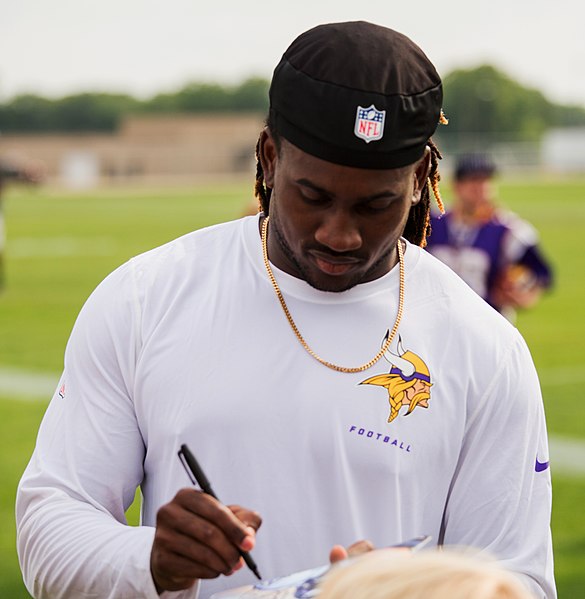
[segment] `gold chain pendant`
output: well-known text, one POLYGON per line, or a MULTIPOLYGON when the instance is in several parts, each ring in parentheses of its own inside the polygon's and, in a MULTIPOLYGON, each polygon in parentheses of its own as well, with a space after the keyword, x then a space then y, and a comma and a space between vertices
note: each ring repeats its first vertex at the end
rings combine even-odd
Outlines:
POLYGON ((391 331, 381 349, 369 362, 357 367, 345 367, 334 364, 323 359, 314 352, 307 344, 297 327, 289 311, 272 270, 268 259, 267 242, 268 225, 269 217, 267 216, 262 224, 261 235, 264 264, 271 282, 281 306, 290 325, 298 340, 306 351, 315 359, 326 367, 339 372, 350 373, 355 373, 364 371, 368 369, 380 360, 389 347, 398 329, 403 314, 405 278, 404 271, 404 258, 402 245, 399 239, 397 242, 397 248, 399 260, 399 302, 396 319, 391 331))

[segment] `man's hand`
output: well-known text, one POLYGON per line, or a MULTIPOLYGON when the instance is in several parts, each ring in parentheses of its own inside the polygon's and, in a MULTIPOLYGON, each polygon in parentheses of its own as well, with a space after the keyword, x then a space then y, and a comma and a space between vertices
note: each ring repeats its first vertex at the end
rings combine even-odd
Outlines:
POLYGON ((350 557, 354 557, 368 552, 374 550, 374 546, 369 540, 363 540, 357 542, 346 548, 340 545, 336 545, 331 549, 329 559, 332 564, 341 561, 350 557))
POLYGON ((182 489, 171 501, 160 508, 157 514, 156 530, 151 555, 151 573, 158 592, 183 590, 191 587, 197 579, 215 578, 221 574, 229 575, 243 566, 243 561, 238 550, 249 551, 253 549, 255 542, 255 533, 261 524, 261 519, 258 514, 239 506, 225 506, 209 495, 193 489, 182 489))
POLYGON ((496 283, 492 291, 492 298, 496 306, 516 308, 529 308, 535 305, 538 301, 543 291, 532 271, 521 265, 513 265, 506 270, 496 283))

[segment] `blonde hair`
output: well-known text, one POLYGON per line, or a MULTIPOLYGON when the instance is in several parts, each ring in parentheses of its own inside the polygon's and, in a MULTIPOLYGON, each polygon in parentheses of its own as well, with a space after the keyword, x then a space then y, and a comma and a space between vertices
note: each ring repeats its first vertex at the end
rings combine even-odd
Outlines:
POLYGON ((412 554, 389 549, 371 552, 347 564, 336 567, 325 577, 320 590, 319 599, 535 599, 528 590, 510 573, 493 562, 478 556, 449 551, 437 551, 412 554))

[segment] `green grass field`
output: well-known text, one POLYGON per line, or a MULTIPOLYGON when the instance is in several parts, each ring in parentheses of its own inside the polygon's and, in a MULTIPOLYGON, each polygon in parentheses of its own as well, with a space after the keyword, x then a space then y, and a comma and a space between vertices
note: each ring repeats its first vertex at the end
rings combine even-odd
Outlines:
MULTIPOLYGON (((248 182, 190 189, 142 190, 109 190, 87 193, 61 192, 49 189, 30 190, 11 188, 4 197, 8 243, 6 255, 6 288, 0 295, 0 368, 13 368, 57 375, 61 370, 64 347, 78 310, 93 288, 111 270, 134 255, 201 226, 238 217, 250 201, 252 185, 248 182)), ((585 320, 581 314, 585 299, 585 253, 581 245, 585 232, 585 179, 530 182, 503 181, 499 191, 505 203, 527 218, 540 230, 544 247, 555 267, 556 287, 534 310, 520 315, 517 323, 531 347, 541 377, 551 435, 585 442, 585 402, 578 401, 585 378, 585 320)), ((48 400, 21 397, 21 393, 0 392, 0 467, 3 482, 0 493, 0 597, 15 599, 28 596, 21 581, 15 549, 14 500, 16 484, 33 449, 36 432, 48 400)), ((556 475, 552 463, 555 498, 553 522, 557 580, 561 599, 585 597, 585 514, 581 508, 585 497, 585 478, 570 474, 556 475)), ((130 520, 136 522, 136 508, 132 510, 130 520)), ((448 185, 443 188, 448 201, 448 185)))

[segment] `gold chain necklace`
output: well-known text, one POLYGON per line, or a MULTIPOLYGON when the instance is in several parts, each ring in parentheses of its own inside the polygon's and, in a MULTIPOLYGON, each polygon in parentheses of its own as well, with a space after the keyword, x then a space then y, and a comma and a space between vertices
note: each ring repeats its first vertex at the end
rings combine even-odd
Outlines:
POLYGON ((267 242, 268 223, 269 217, 267 216, 262 224, 261 235, 264 264, 271 282, 281 306, 291 327, 297 338, 303 347, 312 357, 325 366, 335 371, 347 373, 355 373, 365 371, 379 361, 389 347, 398 329, 403 313, 405 280, 404 269, 404 258, 402 245, 399 239, 397 242, 397 248, 399 260, 399 302, 396 319, 392 329, 380 351, 369 362, 357 367, 345 367, 334 364, 323 359, 314 352, 307 344, 297 327, 289 311, 272 270, 268 259, 267 242))

